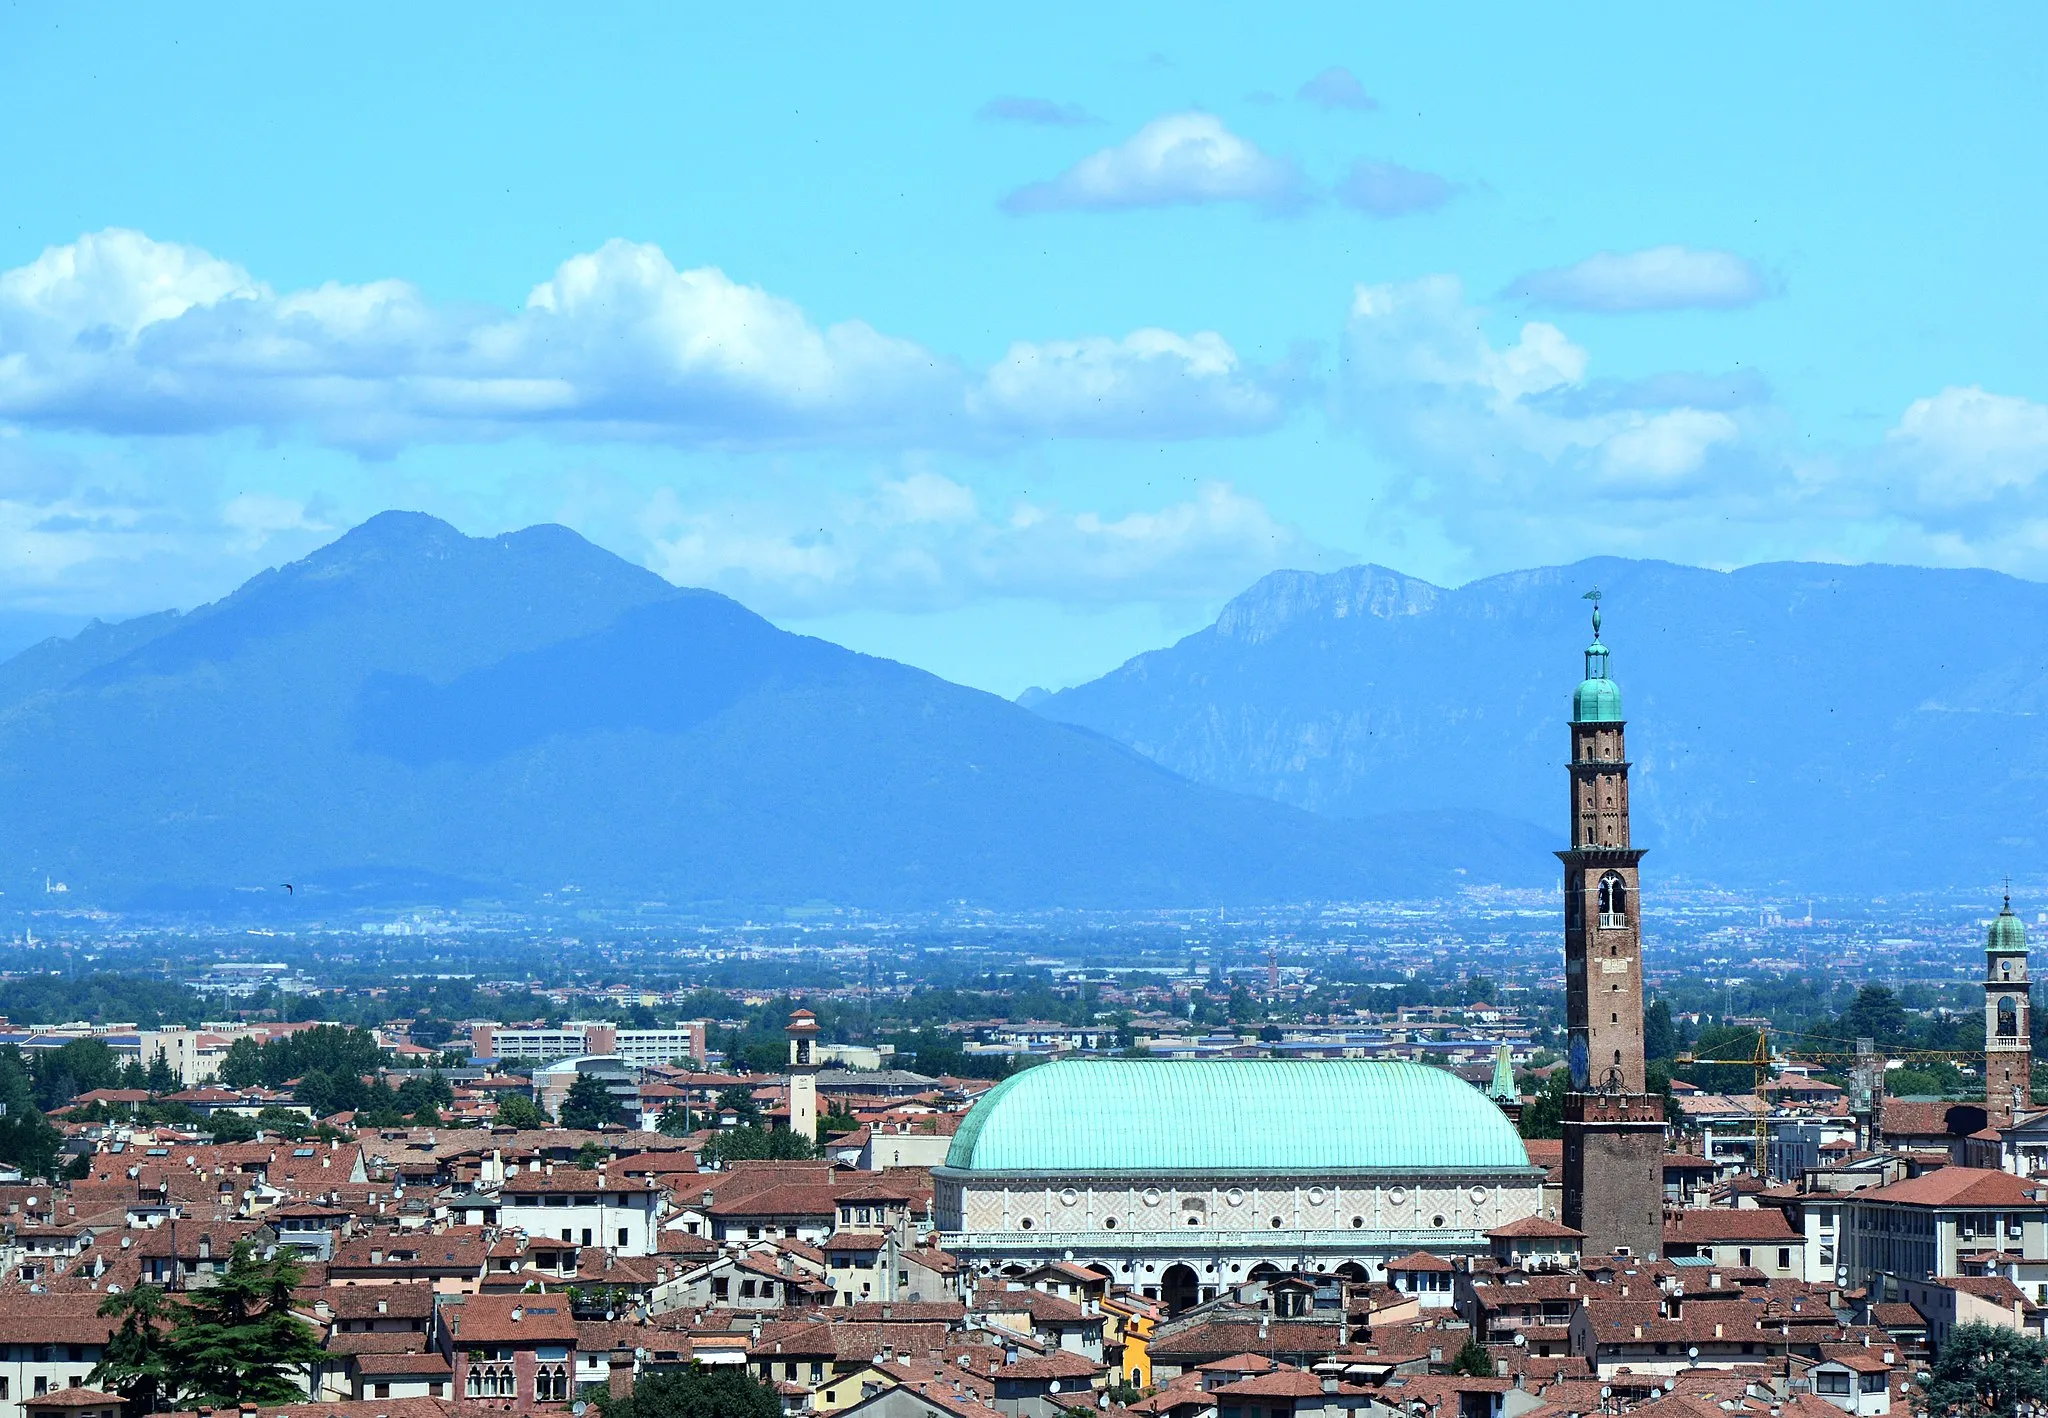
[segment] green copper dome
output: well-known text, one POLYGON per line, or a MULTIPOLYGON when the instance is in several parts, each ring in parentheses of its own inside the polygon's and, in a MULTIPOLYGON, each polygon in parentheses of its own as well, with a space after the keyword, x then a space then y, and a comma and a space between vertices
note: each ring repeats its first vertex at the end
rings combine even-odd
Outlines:
POLYGON ((987 1092, 965 1116, 947 1154, 947 1169, 974 1173, 1349 1172, 1526 1172, 1530 1162, 1516 1130, 1494 1103, 1456 1075, 1424 1065, 1388 1060, 1161 1059, 1071 1059, 1030 1067, 987 1092))
POLYGON ((1594 639, 1585 652, 1585 677, 1574 693, 1572 722, 1581 724, 1622 722, 1620 687, 1608 675, 1609 651, 1600 640, 1601 614, 1599 605, 1600 593, 1597 588, 1586 597, 1594 602, 1592 617, 1594 639))
POLYGON ((2012 910, 2008 896, 2001 912, 1990 925, 1987 938, 1987 951, 1994 953, 2017 954, 2026 954, 2028 949, 2024 923, 2012 910))
MULTIPOLYGON (((1573 696, 1573 723, 1617 723, 1623 720, 1620 690, 1617 683, 1603 675, 1599 677, 1588 677, 1578 686, 1573 696)), ((1605 653, 1604 647, 1596 647, 1604 659, 1605 653)), ((1588 658, 1592 658, 1593 650, 1589 648, 1588 658)))

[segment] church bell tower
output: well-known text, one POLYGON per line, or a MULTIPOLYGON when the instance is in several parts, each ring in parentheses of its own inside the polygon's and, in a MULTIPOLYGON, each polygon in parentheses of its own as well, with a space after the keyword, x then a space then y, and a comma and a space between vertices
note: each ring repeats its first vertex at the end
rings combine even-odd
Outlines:
POLYGON ((1992 1128, 2010 1126, 2019 1114, 2031 1109, 2030 985, 2028 978, 2028 948, 2024 924, 2012 910, 2008 893, 2002 911, 1992 922, 1987 935, 1985 990, 1985 1066, 1987 1122, 1992 1128))
POLYGON ((1594 639, 1585 652, 1585 677, 1575 693, 1570 729, 1571 848, 1557 853, 1564 866, 1565 946, 1570 1082, 1564 1115, 1564 1222, 1586 1233, 1588 1259, 1624 1250, 1632 1256, 1657 1258, 1662 1242, 1664 1123, 1662 1099, 1646 1089, 1638 863, 1644 851, 1631 846, 1628 771, 1619 688, 1608 674, 1609 649, 1602 642, 1598 590, 1591 592, 1594 639))

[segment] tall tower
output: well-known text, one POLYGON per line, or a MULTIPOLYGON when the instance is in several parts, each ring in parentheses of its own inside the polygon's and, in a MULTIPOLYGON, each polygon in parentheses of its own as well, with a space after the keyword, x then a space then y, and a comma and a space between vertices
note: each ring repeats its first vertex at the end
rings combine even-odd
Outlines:
POLYGON ((2027 966, 2027 942, 2024 924, 2012 910, 2008 893, 2001 913, 1992 921, 1987 936, 1985 990, 1985 1067, 1987 1120, 1991 1127, 2009 1126, 2019 1113, 2031 1107, 2030 989, 2027 966))
POLYGON ((812 1013, 799 1008, 791 1016, 785 1030, 789 1040, 789 1125, 792 1132, 811 1142, 817 1139, 817 1100, 815 1075, 818 1068, 814 1041, 820 1030, 812 1013))
POLYGON ((1571 1085, 1564 1116, 1564 1223, 1587 1233, 1586 1256, 1604 1256, 1624 1248, 1635 1257, 1661 1254, 1664 1134, 1662 1101, 1646 1087, 1638 864, 1644 852, 1630 845, 1629 787, 1620 691, 1608 673, 1608 650, 1601 642, 1598 590, 1592 592, 1594 640, 1585 652, 1585 678, 1575 692, 1570 729, 1571 848, 1558 853, 1564 867, 1566 981, 1571 1085))

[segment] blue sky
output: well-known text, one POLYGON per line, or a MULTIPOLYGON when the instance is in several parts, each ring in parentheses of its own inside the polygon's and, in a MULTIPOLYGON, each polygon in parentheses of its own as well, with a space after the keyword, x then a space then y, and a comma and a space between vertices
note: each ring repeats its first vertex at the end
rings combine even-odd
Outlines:
POLYGON ((2048 291, 2039 8, 1978 8, 1966 27, 1922 10, 1758 7, 1688 15, 1608 10, 1032 6, 735 14, 662 7, 6 9, 0 25, 0 614, 21 624, 200 603, 389 505, 429 510, 478 535, 556 519, 680 582, 724 589, 778 621, 1001 692, 1077 681, 1192 629, 1265 570, 1374 560, 1442 583, 1605 552, 1726 566, 1779 558, 1910 561, 2048 575, 2048 291))

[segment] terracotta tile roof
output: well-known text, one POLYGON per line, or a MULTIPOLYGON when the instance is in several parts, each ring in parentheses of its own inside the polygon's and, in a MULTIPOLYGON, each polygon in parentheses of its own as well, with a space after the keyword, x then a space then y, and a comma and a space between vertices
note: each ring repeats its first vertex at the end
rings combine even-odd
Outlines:
POLYGON ((437 1352, 417 1352, 411 1353, 359 1355, 354 1366, 357 1373, 364 1376, 411 1375, 430 1377, 447 1377, 450 1373, 450 1366, 446 1357, 437 1352))
POLYGON ((1532 1238, 1585 1239, 1586 1233, 1558 1222, 1531 1215, 1495 1228, 1486 1233, 1490 1238, 1532 1238))
POLYGON ((1091 1378, 1105 1371, 1104 1367, 1076 1353, 1061 1348, 1043 1356, 1019 1360, 994 1372, 995 1379, 1039 1380, 1091 1378))
MULTIPOLYGON (((240 1418, 453 1418, 461 1411, 454 1402, 444 1399, 422 1397, 412 1398, 307 1403, 242 1411, 240 1418)), ((157 1418, 201 1418, 201 1410, 181 1410, 171 1415, 158 1415, 157 1418)))
POLYGON ((1664 1244, 1683 1243, 1712 1244, 1747 1241, 1773 1243, 1804 1242, 1803 1235, 1792 1228, 1781 1210, 1760 1208, 1695 1208, 1671 1213, 1664 1226, 1664 1244))
POLYGON ((650 1184, 645 1177, 631 1178, 602 1171, 556 1166, 550 1171, 524 1171, 507 1178, 501 1189, 501 1195, 546 1195, 632 1191, 642 1191, 650 1184))
POLYGON ((119 1396, 84 1387, 65 1387, 40 1395, 23 1397, 22 1402, 26 1408, 51 1408, 98 1407, 110 1405, 120 1405, 123 1401, 119 1396))
POLYGON ((2017 1304, 2029 1310, 2036 1308, 2027 1295, 2009 1278, 2002 1276, 1978 1277, 1941 1277, 1925 1282, 2008 1306, 2017 1304))
POLYGON ((1882 1187, 1849 1194, 1854 1202, 1872 1201, 1931 1206, 2006 1207, 2041 1206, 2048 1193, 2041 1183, 2027 1181, 2004 1171, 1950 1166, 1882 1187))
POLYGON ((463 1297, 461 1303, 444 1306, 443 1320, 458 1347, 481 1343, 504 1344, 538 1343, 547 1341, 574 1343, 577 1334, 566 1297, 554 1296, 480 1294, 463 1297))
POLYGON ((1454 1269, 1449 1260, 1420 1250, 1386 1262, 1386 1270, 1428 1273, 1449 1273, 1454 1269))

